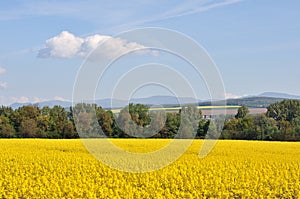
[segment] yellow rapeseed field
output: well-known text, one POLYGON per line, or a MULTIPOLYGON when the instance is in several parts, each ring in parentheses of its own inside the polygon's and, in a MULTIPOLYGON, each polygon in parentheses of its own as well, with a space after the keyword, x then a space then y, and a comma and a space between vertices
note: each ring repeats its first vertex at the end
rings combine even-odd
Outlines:
MULTIPOLYGON (((0 198, 300 198, 300 143, 244 141, 218 141, 215 147, 207 157, 200 159, 198 154, 203 140, 195 140, 184 155, 167 167, 156 171, 145 173, 128 173, 112 169, 101 163, 86 151, 80 140, 9 139, 0 139, 0 198)), ((169 140, 149 139, 126 139, 113 141, 122 148, 136 152, 146 147, 152 146, 156 150, 169 142, 169 140)), ((118 156, 111 152, 110 156, 118 156)))

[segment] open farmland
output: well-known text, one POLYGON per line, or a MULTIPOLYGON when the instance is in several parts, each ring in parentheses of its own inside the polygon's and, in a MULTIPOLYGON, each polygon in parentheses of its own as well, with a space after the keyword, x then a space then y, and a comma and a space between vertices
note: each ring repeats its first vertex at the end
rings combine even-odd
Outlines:
MULTIPOLYGON (((227 115, 234 115, 236 114, 238 109, 241 106, 197 106, 198 109, 201 110, 202 114, 205 115, 223 115, 225 112, 226 114, 227 115)), ((183 108, 181 107, 168 107, 158 108, 153 107, 149 108, 149 111, 157 111, 174 112, 178 112, 183 108)), ((265 108, 249 108, 250 114, 259 114, 264 113, 268 110, 265 108)), ((113 113, 117 114, 122 110, 120 109, 115 109, 111 110, 113 113)))
MULTIPOLYGON (((9 139, 0 139, 0 198, 299 198, 300 184, 300 143, 294 142, 268 142, 246 141, 218 141, 215 147, 209 155, 202 159, 198 155, 203 140, 195 140, 185 154, 167 167, 156 171, 145 173, 128 173, 112 169, 99 162, 85 149, 80 140, 9 139)), ((149 139, 115 139, 111 141, 119 147, 129 151, 142 153, 157 150, 167 144, 171 140, 149 139)), ((111 152, 110 156, 118 156, 111 152)))
MULTIPOLYGON (((197 106, 198 109, 202 111, 205 110, 225 110, 223 109, 229 110, 233 110, 237 111, 237 109, 241 106, 197 106)), ((183 108, 181 107, 150 107, 149 110, 152 111, 160 111, 173 112, 177 112, 181 110, 183 108)), ((120 109, 113 109, 112 112, 114 113, 118 113, 122 110, 120 109)))

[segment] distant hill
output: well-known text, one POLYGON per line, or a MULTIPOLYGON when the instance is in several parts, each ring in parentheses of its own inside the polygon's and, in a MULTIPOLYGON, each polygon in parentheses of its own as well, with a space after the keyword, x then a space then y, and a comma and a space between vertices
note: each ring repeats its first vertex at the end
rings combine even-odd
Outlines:
MULTIPOLYGON (((230 105, 245 106, 253 108, 267 108, 270 104, 275 103, 281 101, 285 99, 296 99, 300 100, 300 96, 286 94, 282 93, 266 92, 259 95, 246 97, 235 99, 227 99, 225 104, 230 105)), ((141 98, 134 98, 129 101, 132 103, 138 103, 148 105, 158 105, 160 104, 166 107, 172 107, 177 106, 181 104, 197 104, 203 106, 212 105, 210 101, 203 101, 197 100, 193 98, 187 97, 183 97, 177 98, 173 96, 151 96, 153 97, 141 98)), ((128 105, 128 101, 115 99, 114 100, 108 99, 101 99, 94 101, 97 105, 107 109, 124 107, 124 106, 128 105)), ((52 107, 58 105, 67 108, 71 107, 73 102, 67 101, 51 100, 53 101, 47 101, 38 103, 38 106, 41 107, 47 106, 52 107)), ((31 103, 15 103, 9 106, 15 109, 27 105, 34 105, 31 103)), ((214 105, 224 105, 224 101, 214 101, 213 104, 214 105)), ((93 103, 93 101, 86 101, 86 103, 93 103)))
MULTIPOLYGON (((129 100, 129 103, 151 105, 157 105, 172 106, 176 106, 180 104, 192 104, 190 103, 196 104, 200 101, 193 98, 185 97, 181 97, 177 98, 173 96, 150 96, 152 97, 142 98, 133 98, 129 100)), ((127 100, 119 100, 113 99, 115 100, 107 99, 99 99, 101 100, 96 100, 96 104, 104 108, 114 108, 123 107, 129 104, 127 100)))
MULTIPOLYGON (((271 104, 281 101, 285 99, 293 99, 300 100, 300 96, 292 95, 284 93, 270 92, 265 92, 256 96, 251 96, 235 99, 227 99, 226 102, 227 105, 232 105, 245 106, 253 108, 266 108, 271 104)), ((200 103, 200 105, 202 104, 204 103, 200 103)))
MULTIPOLYGON (((263 97, 244 97, 246 98, 231 99, 227 99, 226 101, 226 105, 231 106, 244 106, 252 108, 265 108, 269 106, 269 105, 283 100, 282 98, 263 97)), ((224 105, 224 101, 216 101, 212 103, 210 102, 203 102, 199 103, 199 106, 219 105, 224 105)))
POLYGON ((16 109, 23 106, 33 105, 34 104, 27 102, 29 103, 14 103, 10 105, 8 105, 14 109, 16 109))
POLYGON ((152 105, 158 104, 169 105, 187 104, 195 103, 195 104, 199 102, 200 100, 195 99, 190 97, 179 97, 179 98, 172 96, 151 96, 153 97, 143 98, 135 98, 129 101, 136 104, 137 103, 152 105))
POLYGON ((264 97, 263 97, 244 97, 246 98, 232 99, 228 99, 226 104, 228 105, 232 105, 245 106, 253 108, 265 108, 269 106, 269 105, 283 100, 283 98, 264 97))
MULTIPOLYGON (((179 104, 192 104, 190 103, 196 104, 200 101, 193 98, 185 97, 175 98, 177 97, 171 96, 151 96, 153 97, 141 98, 134 98, 129 101, 131 103, 137 104, 138 103, 148 105, 160 105, 158 104, 169 106, 175 106, 179 104)), ((16 109, 23 106, 36 104, 40 107, 48 106, 51 107, 57 105, 61 106, 65 108, 68 108, 73 105, 71 101, 66 101, 52 100, 50 101, 46 101, 38 103, 16 103, 9 105, 13 108, 16 109)), ((107 99, 100 99, 95 101, 96 104, 104 108, 116 108, 123 107, 129 104, 127 100, 123 100, 113 99, 115 100, 107 99)), ((84 101, 87 103, 95 103, 92 101, 84 101)))
POLYGON ((47 101, 36 103, 14 103, 9 106, 13 108, 14 109, 16 109, 23 106, 32 105, 38 105, 39 107, 43 107, 48 106, 52 108, 53 107, 56 105, 57 105, 61 106, 65 108, 70 107, 72 103, 69 101, 52 100, 49 101, 47 101))
POLYGON ((262 97, 271 97, 275 98, 288 99, 295 99, 300 100, 300 96, 287 94, 285 93, 270 92, 267 92, 263 93, 257 96, 262 97))

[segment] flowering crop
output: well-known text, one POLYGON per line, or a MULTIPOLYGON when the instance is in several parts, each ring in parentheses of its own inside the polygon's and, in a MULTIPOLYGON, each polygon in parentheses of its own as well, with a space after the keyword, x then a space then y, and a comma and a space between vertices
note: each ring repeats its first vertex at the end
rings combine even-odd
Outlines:
MULTIPOLYGON (((80 140, 53 140, 31 139, 0 139, 0 198, 299 198, 300 184, 300 143, 244 141, 218 141, 215 147, 207 157, 200 159, 198 154, 203 140, 195 140, 187 151, 179 159, 163 169, 146 173, 128 173, 112 169, 97 160, 85 149, 80 140)), ((169 140, 149 139, 126 139, 122 140, 116 139, 114 143, 127 150, 145 152, 144 146, 152 146, 156 150, 169 142, 169 140)), ((112 152, 111 156, 117 156, 112 152)))

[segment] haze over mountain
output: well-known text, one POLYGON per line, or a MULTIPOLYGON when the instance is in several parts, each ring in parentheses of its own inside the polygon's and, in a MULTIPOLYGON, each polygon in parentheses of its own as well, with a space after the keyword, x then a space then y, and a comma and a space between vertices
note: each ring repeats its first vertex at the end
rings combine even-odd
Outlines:
MULTIPOLYGON (((135 104, 139 103, 147 105, 174 105, 183 104, 196 103, 202 100, 195 99, 190 97, 179 97, 179 98, 172 96, 150 96, 152 97, 140 98, 133 98, 128 101, 135 104)), ((46 101, 38 103, 15 103, 10 105, 11 107, 15 109, 26 105, 33 105, 35 104, 41 107, 47 106, 52 107, 56 105, 59 105, 63 107, 68 107, 72 106, 72 102, 70 101, 66 101, 52 100, 50 101, 46 101)), ((123 107, 129 104, 127 100, 112 99, 114 100, 108 99, 100 99, 95 101, 96 104, 103 107, 104 108, 114 108, 123 107)), ((95 103, 91 100, 87 101, 83 102, 90 103, 95 103)))
POLYGON ((271 92, 265 92, 257 96, 264 97, 271 97, 275 98, 290 99, 296 99, 300 100, 300 96, 283 93, 271 92))
MULTIPOLYGON (((245 105, 251 107, 266 107, 270 104, 285 99, 296 99, 300 100, 300 96, 293 95, 282 93, 270 92, 266 92, 255 96, 251 96, 234 99, 227 99, 226 101, 227 105, 245 105)), ((168 105, 172 106, 182 104, 188 104, 193 103, 191 104, 199 103, 199 105, 209 105, 211 102, 208 100, 205 101, 188 97, 181 97, 177 98, 173 96, 150 96, 152 97, 140 98, 132 98, 129 102, 133 103, 137 104, 137 103, 149 105, 168 105)), ((123 100, 115 99, 114 100, 108 99, 100 99, 95 101, 96 104, 105 108, 118 108, 126 106, 128 102, 127 100, 123 100)), ((40 107, 48 106, 51 107, 58 105, 67 108, 73 105, 71 101, 66 101, 52 100, 50 101, 46 101, 36 104, 40 107)), ((27 105, 33 105, 36 103, 15 103, 10 105, 14 109, 27 105)), ((84 101, 87 103, 93 103, 93 101, 84 101)))

